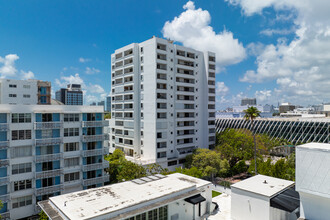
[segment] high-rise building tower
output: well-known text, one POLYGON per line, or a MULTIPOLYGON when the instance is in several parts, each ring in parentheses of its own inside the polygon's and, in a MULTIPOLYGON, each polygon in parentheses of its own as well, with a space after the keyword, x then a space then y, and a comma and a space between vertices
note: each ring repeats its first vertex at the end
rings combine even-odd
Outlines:
POLYGON ((83 92, 81 89, 81 85, 79 84, 71 84, 67 85, 67 88, 62 88, 56 92, 56 100, 60 101, 64 104, 67 105, 83 105, 83 92))
POLYGON ((127 158, 139 163, 145 164, 157 162, 165 167, 173 167, 184 162, 184 158, 196 148, 212 148, 215 143, 215 54, 210 52, 205 53, 181 46, 167 40, 154 37, 140 44, 134 43, 119 49, 111 56, 112 64, 112 103, 111 136, 110 147, 111 151, 118 148, 125 152, 127 158))
POLYGON ((245 106, 247 105, 252 106, 256 106, 257 104, 256 98, 243 98, 241 101, 241 106, 245 106))
POLYGON ((110 112, 111 110, 111 96, 107 96, 106 99, 106 107, 105 111, 110 112))

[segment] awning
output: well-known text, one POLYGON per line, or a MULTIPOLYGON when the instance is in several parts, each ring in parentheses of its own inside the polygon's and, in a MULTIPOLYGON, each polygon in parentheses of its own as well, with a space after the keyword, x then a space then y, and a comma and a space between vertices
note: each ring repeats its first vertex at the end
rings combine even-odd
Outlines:
POLYGON ((282 192, 274 197, 270 199, 270 206, 276 208, 286 211, 291 213, 292 212, 298 208, 300 204, 300 199, 299 194, 296 190, 295 192, 295 187, 292 187, 282 192))
POLYGON ((199 194, 196 195, 185 199, 185 201, 194 205, 200 203, 204 201, 206 201, 206 199, 202 196, 199 194))

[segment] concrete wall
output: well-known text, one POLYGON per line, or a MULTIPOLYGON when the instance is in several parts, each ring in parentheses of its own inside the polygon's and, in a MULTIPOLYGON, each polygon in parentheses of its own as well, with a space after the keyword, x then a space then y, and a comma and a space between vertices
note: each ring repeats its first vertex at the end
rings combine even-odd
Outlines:
POLYGON ((330 219, 330 199, 328 198, 323 197, 307 193, 301 192, 299 192, 300 196, 300 202, 301 200, 300 207, 300 217, 304 217, 305 219, 312 220, 323 220, 330 219))
POLYGON ((270 219, 270 209, 269 198, 266 197, 261 195, 251 193, 243 190, 237 189, 233 187, 231 190, 231 216, 233 220, 266 220, 270 219))

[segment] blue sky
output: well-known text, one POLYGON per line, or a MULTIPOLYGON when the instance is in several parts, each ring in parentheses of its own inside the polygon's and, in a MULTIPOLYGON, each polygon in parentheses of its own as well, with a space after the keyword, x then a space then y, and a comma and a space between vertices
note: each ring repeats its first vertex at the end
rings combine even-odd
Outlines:
POLYGON ((0 76, 7 78, 33 78, 51 81, 54 91, 69 82, 82 82, 86 91, 86 102, 98 101, 104 98, 110 91, 110 55, 117 49, 133 42, 141 42, 153 36, 168 37, 186 46, 198 44, 195 49, 204 50, 216 48, 218 72, 216 76, 217 84, 217 108, 221 109, 238 103, 241 97, 257 97, 259 103, 277 104, 277 102, 287 101, 304 105, 330 101, 328 93, 330 82, 328 71, 329 52, 324 49, 330 47, 329 14, 322 8, 329 8, 324 0, 307 0, 302 4, 297 0, 272 0, 265 2, 254 0, 198 0, 191 2, 176 0, 148 0, 94 1, 90 0, 78 1, 64 0, 60 1, 14 1, 0 1, 0 76), (167 28, 163 28, 167 21, 167 28))

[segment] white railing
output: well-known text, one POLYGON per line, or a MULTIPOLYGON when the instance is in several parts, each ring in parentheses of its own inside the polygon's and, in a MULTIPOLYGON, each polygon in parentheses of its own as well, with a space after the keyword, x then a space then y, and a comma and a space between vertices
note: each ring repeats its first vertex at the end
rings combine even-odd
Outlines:
POLYGON ((55 185, 53 186, 40 188, 35 190, 35 195, 37 196, 47 194, 49 194, 61 191, 63 187, 62 185, 55 185))
POLYGON ((0 201, 2 201, 2 203, 7 203, 5 202, 9 201, 10 198, 9 194, 5 194, 7 195, 0 195, 0 201))
POLYGON ((83 180, 83 185, 86 186, 97 184, 103 184, 105 182, 109 181, 109 175, 105 175, 100 177, 89 179, 83 180))
POLYGON ((0 141, 0 149, 4 149, 9 147, 9 141, 0 141))
POLYGON ((42 178, 46 178, 50 177, 61 176, 63 174, 63 170, 61 169, 58 169, 54 170, 46 171, 36 172, 36 177, 37 179, 42 178))
POLYGON ((10 213, 8 212, 4 212, 6 213, 1 213, 1 220, 10 220, 10 213))
POLYGON ((8 123, 0 123, 0 131, 6 131, 10 128, 9 127, 8 123))
POLYGON ((100 127, 109 126, 109 121, 104 120, 102 121, 82 121, 82 127, 100 127))
POLYGON ((8 184, 9 180, 9 177, 7 176, 5 177, 1 177, 0 180, 0 186, 3 185, 4 185, 8 184))
POLYGON ((83 172, 85 172, 93 170, 103 169, 109 167, 109 162, 107 161, 103 161, 102 163, 98 163, 85 165, 82 167, 83 172))
POLYGON ((60 160, 62 156, 62 154, 60 153, 56 153, 58 154, 52 154, 42 155, 38 155, 35 157, 35 161, 38 162, 51 161, 60 160))
POLYGON ((83 135, 82 137, 82 141, 85 142, 91 142, 102 141, 109 140, 109 134, 101 134, 99 135, 83 135))
POLYGON ((109 154, 109 147, 104 147, 104 148, 89 150, 82 151, 82 156, 85 157, 100 155, 109 154))
POLYGON ((38 146, 54 145, 57 145, 62 143, 63 141, 63 139, 59 137, 57 138, 52 138, 40 139, 36 139, 35 141, 35 145, 38 146))
POLYGON ((7 159, 1 159, 0 162, 0 167, 9 166, 9 160, 7 159))
POLYGON ((34 125, 34 129, 38 130, 45 129, 59 129, 63 127, 63 122, 35 122, 34 125))

